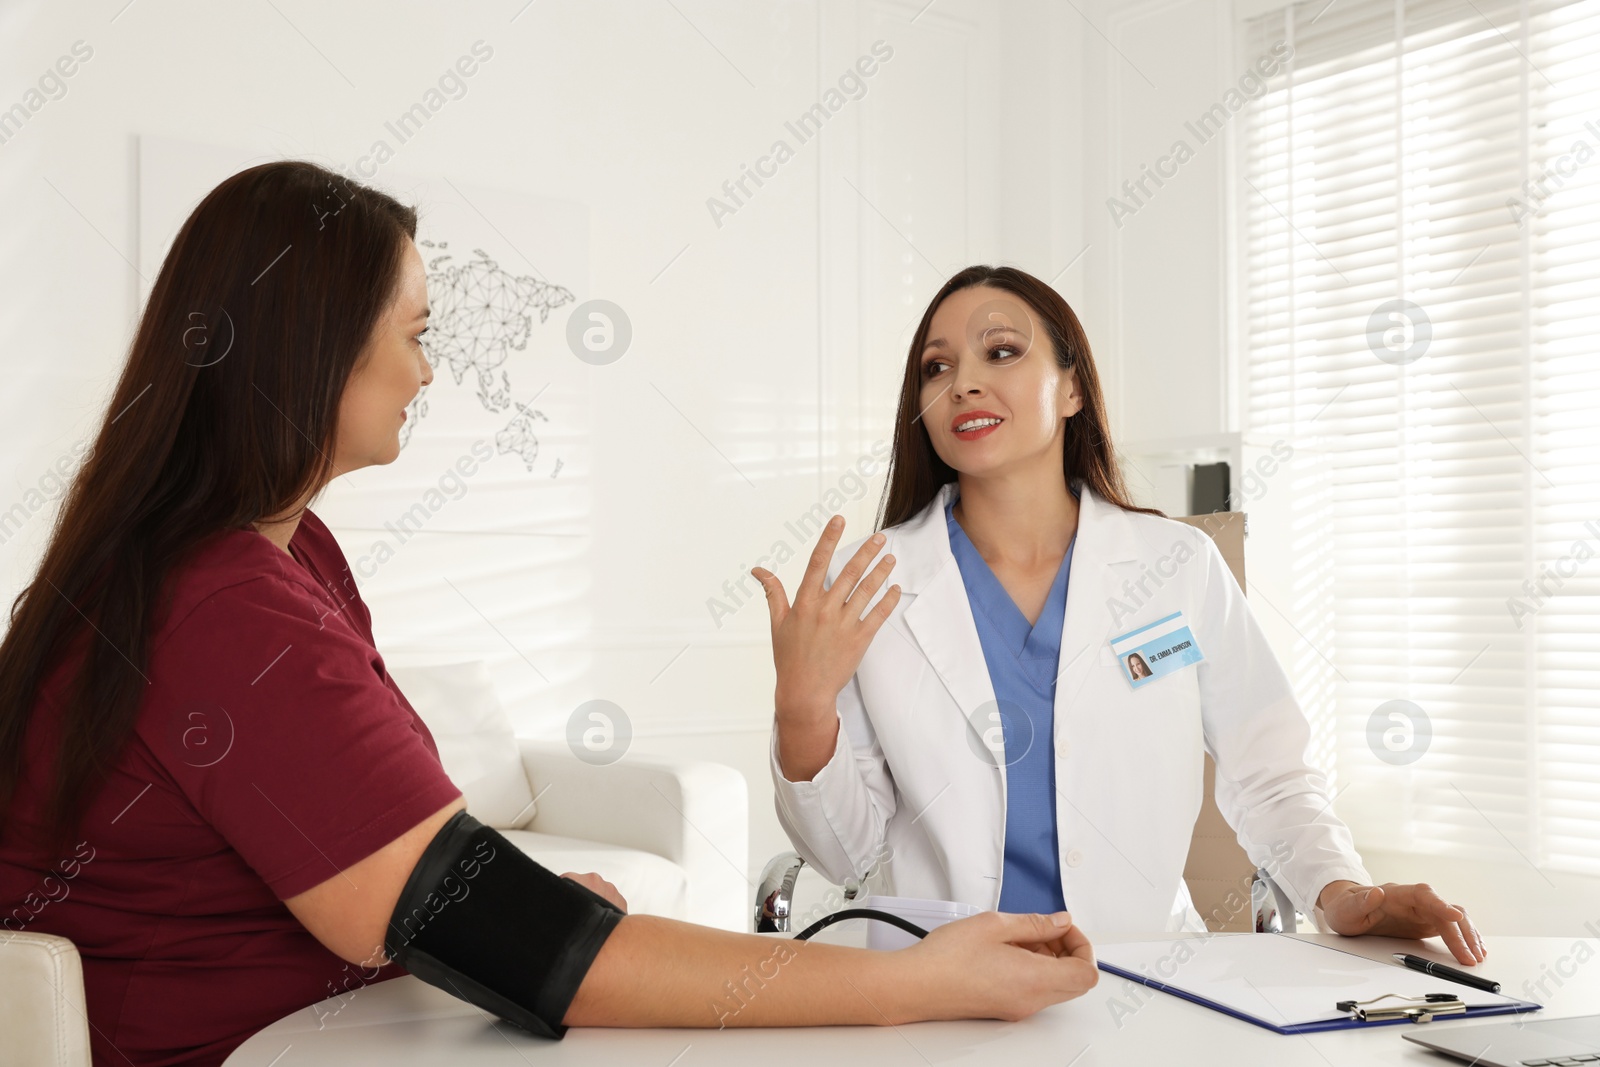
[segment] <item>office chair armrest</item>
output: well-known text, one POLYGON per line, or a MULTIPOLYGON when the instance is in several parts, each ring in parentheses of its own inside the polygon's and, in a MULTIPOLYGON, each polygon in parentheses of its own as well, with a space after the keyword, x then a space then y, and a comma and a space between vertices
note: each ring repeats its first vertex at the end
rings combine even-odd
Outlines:
POLYGON ((1272 932, 1295 933, 1298 929, 1297 913, 1295 907, 1285 892, 1263 868, 1257 868, 1251 887, 1253 927, 1256 932, 1272 932))

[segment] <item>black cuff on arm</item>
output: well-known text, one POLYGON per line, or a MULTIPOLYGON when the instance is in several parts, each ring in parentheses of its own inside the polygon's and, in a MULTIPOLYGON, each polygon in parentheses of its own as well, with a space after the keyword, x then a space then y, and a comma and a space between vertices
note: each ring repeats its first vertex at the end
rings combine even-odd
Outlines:
POLYGON ((442 826, 413 869, 391 917, 384 946, 388 956, 418 978, 541 1036, 560 1038, 566 1033, 563 1017, 591 963, 624 913, 615 905, 572 880, 561 878, 523 853, 496 830, 486 827, 463 810, 442 826))

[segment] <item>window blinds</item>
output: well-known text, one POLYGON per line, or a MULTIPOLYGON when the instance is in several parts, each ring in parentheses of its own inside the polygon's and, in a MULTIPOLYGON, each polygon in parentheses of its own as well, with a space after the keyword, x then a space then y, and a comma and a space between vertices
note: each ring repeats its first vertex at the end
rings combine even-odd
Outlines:
POLYGON ((1272 596, 1310 648, 1287 664, 1313 717, 1334 723, 1341 812, 1366 845, 1532 864, 1536 869, 1600 873, 1600 0, 1309 0, 1246 22, 1242 55, 1259 55, 1285 40, 1294 55, 1246 109, 1238 141, 1239 309, 1243 419, 1250 434, 1293 441, 1299 459, 1293 484, 1273 489, 1294 494, 1298 587, 1272 596))

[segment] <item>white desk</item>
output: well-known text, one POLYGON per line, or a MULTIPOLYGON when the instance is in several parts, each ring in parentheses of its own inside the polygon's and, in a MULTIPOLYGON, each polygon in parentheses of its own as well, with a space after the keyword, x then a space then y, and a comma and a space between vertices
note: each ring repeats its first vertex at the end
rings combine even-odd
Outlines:
MULTIPOLYGON (((1104 1067, 1108 1065, 1181 1064, 1202 1067, 1365 1067, 1376 1064, 1446 1065, 1455 1062, 1400 1039, 1412 1024, 1294 1036, 1277 1034, 1102 972, 1099 984, 1084 997, 1049 1008, 1017 1023, 981 1021, 919 1023, 898 1027, 828 1027, 796 1029, 652 1030, 574 1028, 559 1042, 535 1038, 409 976, 355 992, 321 1027, 315 1007, 297 1012, 253 1035, 226 1062, 225 1067, 331 1067, 335 1065, 495 1065, 634 1064, 656 1067, 870 1064, 874 1067, 973 1065, 1104 1067), (1118 1022, 1111 1009, 1114 997, 1132 1006, 1127 989, 1138 988, 1144 1005, 1118 1022)), ((1574 953, 1578 938, 1485 938, 1490 953, 1482 971, 1502 982, 1504 993, 1544 1003, 1536 1019, 1600 1013, 1600 944, 1589 940, 1589 953, 1574 953), (1550 979, 1548 997, 1525 994, 1523 982, 1560 970, 1570 972, 1559 987, 1550 979)), ((1404 949, 1447 963, 1451 959, 1436 938, 1419 951, 1415 942, 1302 934, 1380 959, 1404 949)), ((862 943, 861 922, 840 923, 835 942, 862 943)), ((1476 1021, 1443 1021, 1420 1025, 1470 1027, 1509 1021, 1510 1016, 1476 1021)))

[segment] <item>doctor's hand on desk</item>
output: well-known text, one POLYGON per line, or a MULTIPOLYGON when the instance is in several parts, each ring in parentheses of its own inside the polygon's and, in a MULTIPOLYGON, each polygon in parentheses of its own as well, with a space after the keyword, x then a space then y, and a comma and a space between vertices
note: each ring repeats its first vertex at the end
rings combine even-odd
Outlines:
POLYGON ((1330 882, 1319 894, 1317 906, 1322 915, 1321 926, 1344 935, 1370 934, 1406 938, 1440 937, 1459 963, 1471 966, 1481 962, 1487 956, 1484 942, 1463 908, 1446 903, 1429 885, 1387 883, 1382 886, 1361 886, 1350 880, 1330 882))
POLYGON ((836 703, 838 695, 856 671, 872 639, 900 599, 900 586, 891 586, 875 607, 863 617, 863 610, 883 584, 894 565, 894 556, 886 554, 865 578, 861 577, 885 540, 881 532, 864 542, 827 590, 823 580, 845 525, 842 516, 832 516, 811 556, 791 606, 780 580, 766 568, 753 568, 750 573, 762 583, 768 600, 776 675, 775 711, 779 763, 789 781, 809 781, 830 759, 835 749, 838 725, 836 703))

